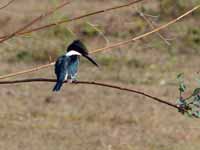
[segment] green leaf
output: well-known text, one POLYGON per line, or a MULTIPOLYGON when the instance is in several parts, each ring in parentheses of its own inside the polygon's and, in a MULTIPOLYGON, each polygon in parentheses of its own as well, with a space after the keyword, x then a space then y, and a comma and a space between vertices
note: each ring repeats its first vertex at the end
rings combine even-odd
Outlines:
POLYGON ((197 88, 193 91, 192 96, 195 96, 199 94, 200 92, 200 88, 197 88))
POLYGON ((184 73, 180 73, 177 75, 177 79, 180 80, 182 77, 183 79, 184 73))
POLYGON ((181 73, 177 75, 177 79, 179 83, 179 91, 181 92, 185 92, 186 88, 186 85, 184 84, 183 75, 185 74, 181 73))
POLYGON ((181 92, 185 92, 186 88, 186 86, 183 82, 179 84, 179 91, 181 92))
POLYGON ((195 112, 196 117, 200 118, 200 112, 198 111, 195 112))
POLYGON ((193 117, 193 116, 192 113, 193 115, 192 111, 187 111, 186 113, 188 117, 193 117))

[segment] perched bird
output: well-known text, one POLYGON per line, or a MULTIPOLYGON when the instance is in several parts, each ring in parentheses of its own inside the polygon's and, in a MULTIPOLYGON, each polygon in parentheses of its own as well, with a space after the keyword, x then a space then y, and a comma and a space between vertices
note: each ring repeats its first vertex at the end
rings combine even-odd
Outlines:
POLYGON ((75 81, 76 79, 78 68, 79 63, 80 59, 80 56, 82 56, 86 58, 96 66, 99 67, 97 63, 90 57, 89 56, 87 49, 83 43, 79 40, 75 40, 69 45, 67 49, 67 53, 65 55, 58 57, 58 58, 55 64, 55 73, 57 77, 57 81, 53 89, 53 91, 59 91, 62 86, 64 81, 67 80, 71 80, 71 82, 75 81))

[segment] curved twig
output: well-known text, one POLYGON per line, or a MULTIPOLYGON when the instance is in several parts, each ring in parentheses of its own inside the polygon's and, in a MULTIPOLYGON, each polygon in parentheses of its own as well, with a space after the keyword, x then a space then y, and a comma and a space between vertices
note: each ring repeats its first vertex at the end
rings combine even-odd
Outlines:
POLYGON ((173 20, 163 25, 162 25, 151 31, 141 35, 134 38, 132 38, 128 40, 117 43, 103 48, 97 49, 91 52, 92 53, 94 53, 107 50, 113 48, 124 45, 137 40, 141 39, 150 35, 154 33, 156 33, 163 29, 164 29, 180 20, 186 16, 190 14, 196 10, 200 8, 200 5, 197 6, 190 10, 185 13, 177 18, 173 19, 173 20))
MULTIPOLYGON (((114 10, 130 6, 144 0, 137 0, 130 2, 126 4, 113 7, 105 9, 100 10, 93 12, 89 13, 79 16, 69 19, 65 20, 63 20, 53 23, 42 26, 32 29, 29 29, 31 30, 21 32, 21 31, 16 34, 17 35, 22 35, 34 32, 47 28, 51 27, 65 23, 67 23, 77 20, 79 20, 86 17, 92 16, 98 14, 103 13, 114 10)), ((0 39, 3 39, 9 36, 10 35, 7 35, 0 37, 0 39)))
MULTIPOLYGON (((153 21, 151 21, 145 16, 143 12, 139 11, 137 11, 139 15, 151 28, 151 29, 155 29, 157 27, 151 22, 153 21)), ((159 32, 157 32, 157 34, 160 38, 160 39, 164 41, 164 42, 167 46, 171 45, 167 39, 159 32)))
POLYGON ((5 75, 0 76, 0 81, 2 79, 6 79, 7 78, 16 76, 21 75, 32 72, 38 71, 49 67, 54 65, 55 63, 56 62, 52 62, 50 63, 49 63, 45 65, 35 67, 21 71, 13 73, 12 73, 5 75))
MULTIPOLYGON (((164 104, 169 106, 180 110, 180 109, 181 108, 176 105, 172 103, 166 101, 154 96, 150 95, 138 90, 134 90, 129 88, 125 88, 120 86, 104 83, 93 81, 76 81, 72 83, 75 84, 86 84, 99 86, 111 88, 116 89, 123 91, 125 91, 138 94, 149 98, 160 103, 164 104)), ((39 82, 56 82, 56 79, 39 78, 35 78, 31 79, 24 79, 20 80, 6 81, 0 81, 0 84, 17 84, 22 83, 39 82)), ((64 82, 67 83, 67 81, 64 82)))
POLYGON ((10 0, 8 3, 0 7, 0 10, 5 8, 9 6, 9 5, 15 1, 16 0, 10 0))
MULTIPOLYGON (((124 41, 113 44, 109 46, 91 51, 90 53, 94 53, 110 49, 123 45, 128 44, 128 43, 136 41, 148 36, 161 30, 164 29, 180 20, 186 16, 190 14, 196 10, 200 8, 200 5, 198 5, 177 18, 176 18, 173 20, 155 29, 143 34, 131 39, 124 41)), ((0 76, 0 79, 4 79, 6 78, 15 76, 24 74, 40 70, 46 68, 47 68, 55 64, 55 62, 50 62, 52 63, 47 64, 37 67, 29 69, 28 69, 21 71, 5 75, 0 76)))
POLYGON ((21 32, 22 32, 37 22, 41 20, 55 12, 57 10, 65 6, 70 3, 70 1, 66 1, 64 2, 55 8, 54 8, 43 14, 38 17, 37 17, 27 24, 25 26, 21 27, 17 30, 9 35, 7 35, 3 38, 0 38, 1 39, 0 42, 1 43, 7 40, 12 38, 13 37, 17 35, 21 32))
POLYGON ((90 26, 94 29, 94 30, 98 32, 100 36, 102 36, 105 42, 106 42, 106 46, 108 46, 110 42, 109 41, 106 37, 104 33, 99 29, 98 30, 98 26, 97 28, 94 24, 87 22, 86 23, 90 26))

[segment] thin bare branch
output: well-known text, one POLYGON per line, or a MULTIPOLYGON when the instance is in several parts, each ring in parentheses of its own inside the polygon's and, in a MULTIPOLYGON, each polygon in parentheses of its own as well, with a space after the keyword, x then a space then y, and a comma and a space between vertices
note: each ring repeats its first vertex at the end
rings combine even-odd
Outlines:
POLYGON ((176 18, 169 22, 163 25, 162 25, 151 31, 136 37, 128 40, 117 43, 103 48, 97 49, 91 52, 92 53, 94 53, 107 50, 113 48, 121 46, 127 44, 131 42, 133 42, 148 36, 153 34, 154 33, 160 32, 159 31, 164 29, 180 20, 190 14, 196 10, 200 8, 200 5, 199 5, 195 7, 185 13, 177 18, 176 18))
POLYGON ((49 67, 55 64, 55 62, 51 62, 51 63, 44 65, 36 67, 22 71, 16 72, 18 73, 13 73, 6 75, 0 76, 0 79, 3 79, 15 76, 20 75, 21 75, 32 72, 38 71, 49 67))
MULTIPOLYGON (((152 28, 150 29, 155 29, 156 28, 152 22, 141 12, 139 11, 137 11, 138 13, 141 17, 142 18, 143 18, 146 23, 152 28)), ((164 41, 168 46, 171 45, 168 41, 169 40, 166 40, 164 36, 159 32, 155 33, 160 37, 160 39, 164 41)))
MULTIPOLYGON (((105 9, 100 10, 93 12, 89 13, 79 16, 69 19, 62 20, 54 23, 49 24, 42 26, 32 29, 28 30, 29 31, 18 32, 17 35, 22 35, 38 31, 44 29, 55 26, 65 23, 68 23, 74 21, 79 20, 83 18, 84 18, 98 14, 104 13, 110 11, 115 10, 126 7, 130 6, 139 2, 143 1, 145 0, 137 0, 130 2, 126 4, 113 7, 105 9)), ((7 35, 0 37, 0 39, 3 39, 9 36, 10 35, 7 35)))
POLYGON ((6 8, 7 7, 15 1, 16 0, 10 0, 8 3, 0 7, 0 10, 6 8))
POLYGON ((147 14, 143 12, 144 15, 148 17, 155 18, 153 19, 157 18, 156 19, 160 17, 160 15, 155 16, 157 15, 147 14))
POLYGON ((87 22, 87 24, 91 26, 92 28, 98 32, 100 36, 102 36, 106 43, 105 47, 106 46, 108 46, 110 42, 108 38, 106 38, 105 34, 97 27, 95 27, 97 26, 91 23, 87 22))
MULTIPOLYGON (((160 103, 164 104, 177 109, 181 109, 176 105, 171 103, 154 96, 147 94, 141 91, 128 88, 125 88, 120 86, 104 83, 93 81, 76 81, 72 83, 75 84, 86 84, 100 86, 110 88, 117 89, 123 91, 125 91, 141 95, 149 98, 160 103)), ((0 81, 0 84, 17 84, 21 83, 24 84, 22 83, 38 82, 56 82, 56 79, 39 78, 34 78, 32 79, 26 79, 10 81, 0 81)), ((67 83, 67 81, 64 82, 67 83)))
POLYGON ((0 43, 1 43, 9 39, 10 39, 15 36, 19 33, 25 30, 37 22, 41 20, 55 12, 57 10, 65 6, 70 3, 70 1, 66 1, 64 2, 55 8, 53 8, 47 12, 43 14, 38 17, 37 17, 30 22, 24 26, 20 28, 14 32, 7 36, 1 40, 0 39, 0 43))
MULTIPOLYGON (((141 35, 131 39, 124 41, 113 44, 109 46, 91 51, 90 53, 95 53, 107 50, 127 44, 131 42, 134 42, 141 39, 151 35, 154 33, 155 33, 163 29, 164 29, 180 20, 190 14, 196 10, 200 8, 200 5, 198 5, 177 18, 176 18, 173 20, 155 29, 141 35)), ((51 66, 54 65, 55 62, 51 62, 51 63, 34 68, 29 69, 22 71, 1 76, 0 75, 0 79, 4 79, 6 78, 15 76, 24 74, 40 70, 51 66)))

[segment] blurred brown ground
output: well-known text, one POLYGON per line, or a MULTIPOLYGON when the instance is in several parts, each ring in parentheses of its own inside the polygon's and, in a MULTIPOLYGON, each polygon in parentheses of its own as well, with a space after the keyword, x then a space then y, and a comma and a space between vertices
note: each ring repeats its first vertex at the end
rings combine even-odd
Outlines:
MULTIPOLYGON (((77 150, 82 149, 87 150, 141 150, 145 149, 152 150, 196 150, 200 148, 200 135, 199 120, 189 118, 178 113, 177 110, 172 109, 165 105, 153 102, 144 97, 115 90, 89 85, 73 85, 65 84, 60 93, 52 93, 53 83, 31 83, 29 84, 7 85, 0 85, 0 149, 5 150, 77 150)), ((83 80, 93 80, 111 83, 140 90, 174 103, 178 97, 178 91, 176 77, 178 73, 184 72, 188 87, 188 93, 197 85, 195 78, 199 76, 195 73, 200 71, 199 65, 200 61, 199 56, 198 31, 200 24, 199 20, 199 15, 194 14, 187 17, 183 20, 162 31, 161 34, 168 39, 169 37, 171 45, 169 46, 155 34, 142 40, 122 47, 116 48, 111 51, 95 54, 94 55, 101 66, 101 70, 97 69, 83 59, 80 68, 78 79, 83 80)), ((92 27, 87 27, 88 23, 98 25, 99 29, 104 32, 107 39, 112 43, 134 37, 150 30, 148 24, 136 14, 136 7, 133 6, 119 10, 86 18, 78 21, 24 36, 20 36, 0 44, 0 60, 1 64, 0 75, 2 75, 47 63, 50 55, 53 59, 65 51, 66 45, 75 38, 74 35, 81 38, 87 45, 90 50, 105 46, 105 42, 103 38, 93 31, 92 27)), ((45 0, 16 0, 12 5, 0 11, 0 35, 4 35, 10 33, 51 7, 59 3, 54 0, 49 1, 45 0)), ((59 11, 49 18, 42 21, 34 27, 65 18, 69 18, 103 8, 109 7, 127 2, 126 0, 74 0, 71 4, 59 11)), ((159 1, 150 1, 136 5, 139 11, 142 6, 146 14, 154 15, 157 17, 149 17, 156 25, 163 24, 176 16, 165 16, 159 17, 159 1)), ((25 78, 42 77, 55 78, 53 67, 41 71, 21 76, 15 78, 25 78)), ((6 0, 1 0, 0 5, 6 4, 6 0)), ((177 12, 177 17, 182 12, 177 12)), ((192 8, 192 5, 186 9, 192 8)))

